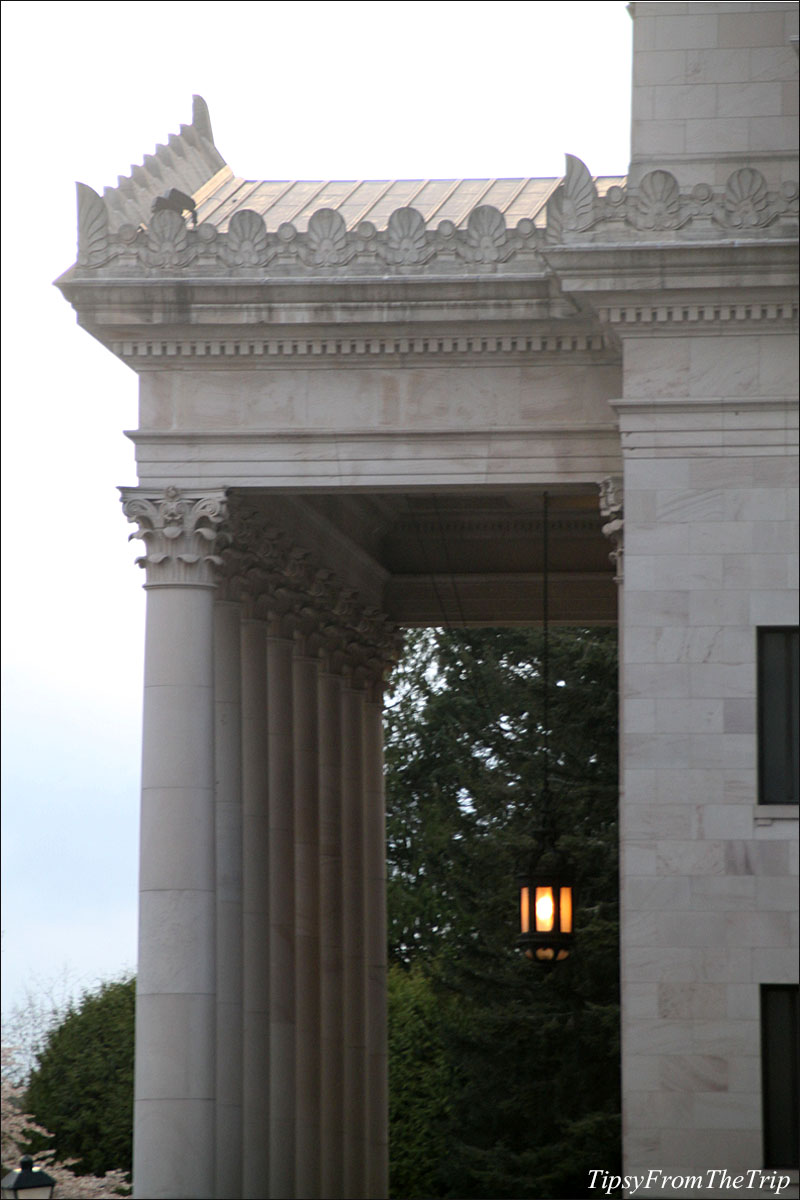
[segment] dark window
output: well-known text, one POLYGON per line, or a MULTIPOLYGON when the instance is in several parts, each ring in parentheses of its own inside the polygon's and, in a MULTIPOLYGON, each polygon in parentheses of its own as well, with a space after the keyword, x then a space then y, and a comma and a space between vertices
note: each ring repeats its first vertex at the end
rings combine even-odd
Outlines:
POLYGON ((764 1166, 771 1168, 797 1168, 800 1163, 798 1147, 798 1131, 800 1124, 798 1109, 798 1089, 800 1085, 798 1030, 800 1011, 800 988, 796 985, 761 985, 762 1080, 764 1149, 764 1166))
POLYGON ((759 628, 758 636, 759 780, 759 802, 763 804, 798 804, 799 745, 798 722, 798 688, 800 641, 798 628, 759 628))

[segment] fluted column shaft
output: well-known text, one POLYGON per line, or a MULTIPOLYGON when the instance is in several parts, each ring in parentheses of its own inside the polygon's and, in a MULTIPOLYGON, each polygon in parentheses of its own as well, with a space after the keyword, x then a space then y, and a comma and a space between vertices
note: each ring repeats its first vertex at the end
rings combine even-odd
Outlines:
POLYGON ((326 670, 320 673, 318 715, 319 725, 320 851, 319 867, 320 885, 319 927, 320 931, 321 1044, 322 1058, 320 1081, 321 1129, 321 1196, 334 1200, 344 1197, 344 1129, 342 1103, 344 1083, 343 926, 342 894, 341 763, 341 675, 326 670))
POLYGON ((366 1053, 367 999, 366 972, 366 897, 364 827, 364 797, 363 690, 348 680, 342 691, 342 849, 344 960, 344 1037, 345 1195, 355 1200, 366 1196, 367 1064, 366 1053))
POLYGON ((376 682, 370 689, 364 702, 365 844, 367 1013, 367 1196, 376 1200, 388 1195, 388 1048, 387 981, 386 878, 386 846, 383 759, 383 692, 381 682, 376 682))
POLYGON ((318 659, 305 653, 303 642, 298 642, 293 663, 294 782, 295 816, 296 1012, 296 1195, 299 1200, 311 1200, 320 1195, 320 1075, 321 1069, 319 904, 320 900, 319 845, 318 659))
POLYGON ((171 487, 157 497, 123 488, 124 512, 139 526, 148 595, 143 751, 140 946, 137 1009, 135 1193, 142 1200, 250 1200, 379 1199, 386 1189, 386 987, 381 703, 375 673, 392 639, 385 620, 254 511, 237 509, 228 534, 225 494, 194 496, 171 487))
POLYGON ((243 1002, 242 887, 241 695, 240 604, 219 600, 214 607, 215 759, 216 790, 217 986, 216 1137, 216 1195, 219 1200, 238 1200, 242 1192, 242 1026, 243 1002))
POLYGON ((269 1179, 269 1082, 270 1075, 269 930, 269 817, 267 793, 267 751, 266 624, 263 620, 244 619, 241 629, 243 839, 243 1193, 246 1200, 263 1200, 265 1184, 269 1179))
POLYGON ((294 1196, 295 1131, 295 975, 294 846, 294 753, 293 730, 293 640, 282 634, 281 622, 277 619, 270 622, 267 640, 267 707, 269 832, 270 979, 270 1195, 275 1200, 294 1196))

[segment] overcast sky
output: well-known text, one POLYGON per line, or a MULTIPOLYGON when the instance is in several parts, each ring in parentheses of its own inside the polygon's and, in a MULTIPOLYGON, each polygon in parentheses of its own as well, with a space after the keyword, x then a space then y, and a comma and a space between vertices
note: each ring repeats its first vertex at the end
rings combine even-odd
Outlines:
POLYGON ((75 325, 75 315, 51 282, 75 261, 75 180, 102 191, 191 118, 191 95, 199 92, 208 103, 217 147, 236 174, 258 179, 548 176, 562 174, 565 151, 581 156, 594 174, 625 173, 628 164, 631 24, 624 2, 324 2, 39 3, 6 0, 3 4, 3 417, 4 499, 3 1011, 44 982, 64 974, 89 985, 135 966, 139 762, 144 596, 115 486, 136 483, 132 445, 121 432, 136 426, 136 376, 75 325))

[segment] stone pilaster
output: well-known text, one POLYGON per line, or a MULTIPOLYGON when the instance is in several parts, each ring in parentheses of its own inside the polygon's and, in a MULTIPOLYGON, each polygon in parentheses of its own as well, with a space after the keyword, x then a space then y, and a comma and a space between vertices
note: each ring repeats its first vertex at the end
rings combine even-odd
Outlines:
POLYGON ((132 536, 143 540, 144 552, 137 561, 146 569, 147 610, 142 765, 142 800, 134 1170, 136 1197, 172 1200, 215 1195, 216 897, 215 864, 214 748, 213 574, 226 511, 225 494, 188 495, 171 486, 162 496, 148 496, 135 489, 121 489, 125 516, 140 527, 132 536))

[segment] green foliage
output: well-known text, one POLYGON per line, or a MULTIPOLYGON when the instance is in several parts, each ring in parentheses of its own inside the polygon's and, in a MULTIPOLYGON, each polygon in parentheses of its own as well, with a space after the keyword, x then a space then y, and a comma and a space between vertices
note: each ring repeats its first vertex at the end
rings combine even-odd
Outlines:
MULTIPOLYGON (((426 981, 434 1000, 426 1033, 434 1078, 423 1086, 438 1096, 444 1080, 448 1091, 428 1140, 404 1141, 408 1122, 391 1125, 392 1194, 397 1196, 518 1197, 576 1197, 586 1194, 588 1170, 601 1164, 611 1170, 619 1160, 619 1113, 616 644, 613 631, 561 630, 550 633, 549 743, 543 737, 542 635, 536 630, 488 630, 411 633, 407 653, 396 674, 387 717, 387 821, 389 852, 389 953, 396 970, 426 981), (528 963, 514 946, 517 929, 517 874, 530 852, 540 798, 545 753, 558 824, 559 845, 573 864, 577 883, 576 944, 573 956, 550 973, 528 963), (418 1187, 400 1186, 397 1156, 403 1154, 402 1178, 418 1187)), ((403 1079, 393 1042, 390 1056, 392 1088, 403 1079)))
POLYGON ((449 1071, 440 1034, 440 1012, 438 999, 428 978, 416 967, 409 970, 394 964, 388 973, 390 1087, 390 1124, 394 1140, 391 1168, 391 1195, 404 1197, 438 1195, 442 1182, 439 1176, 447 1151, 446 1133, 449 1127, 449 1071))
POLYGON ((24 1103, 37 1122, 52 1132, 52 1142, 33 1139, 31 1150, 35 1153, 49 1144, 58 1160, 77 1159, 76 1173, 99 1175, 114 1169, 131 1170, 132 1156, 135 979, 103 983, 95 992, 86 992, 77 1004, 71 1005, 61 1021, 48 1032, 30 1079, 24 1103))

